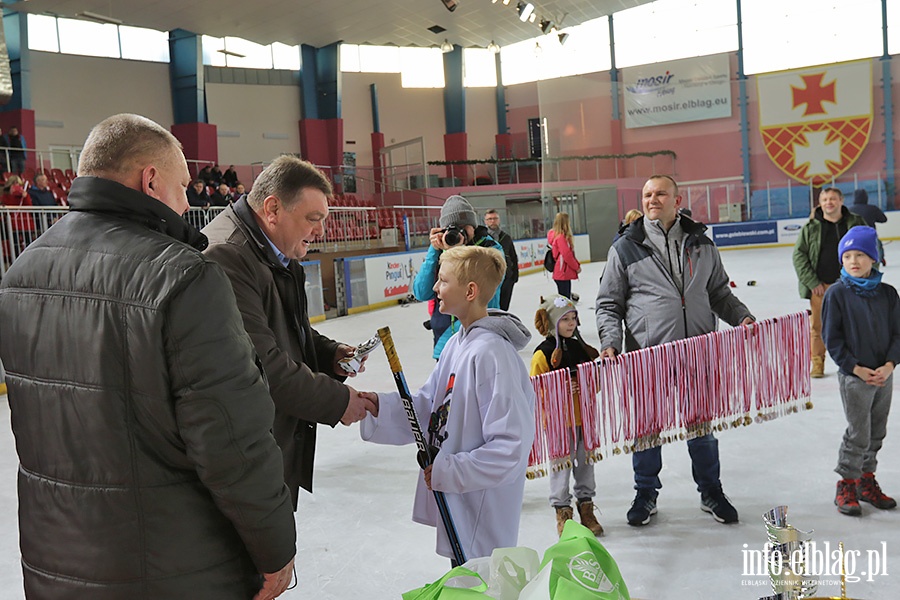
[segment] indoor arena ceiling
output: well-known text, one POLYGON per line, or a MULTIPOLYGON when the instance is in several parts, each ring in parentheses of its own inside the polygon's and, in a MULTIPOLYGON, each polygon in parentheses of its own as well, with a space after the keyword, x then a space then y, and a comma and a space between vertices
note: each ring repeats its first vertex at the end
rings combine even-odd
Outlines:
POLYGON ((537 18, 536 24, 519 21, 515 0, 504 6, 504 0, 446 0, 459 2, 455 12, 448 11, 441 0, 25 0, 0 3, 9 10, 72 18, 86 12, 120 21, 124 24, 164 30, 179 28, 216 37, 234 36, 265 44, 277 41, 293 45, 302 43, 320 47, 339 41, 357 44, 412 46, 437 46, 446 40, 464 47, 486 47, 491 40, 502 46, 540 35, 539 22, 544 19, 562 23, 563 28, 649 2, 651 0, 532 0, 537 18), (434 33, 428 29, 437 25, 447 31, 434 33))

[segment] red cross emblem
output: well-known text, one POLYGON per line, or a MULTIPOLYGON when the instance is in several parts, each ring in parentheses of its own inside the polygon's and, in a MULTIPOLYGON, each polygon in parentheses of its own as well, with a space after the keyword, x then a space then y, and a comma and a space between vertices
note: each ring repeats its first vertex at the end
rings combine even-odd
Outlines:
POLYGON ((827 114, 822 105, 823 102, 829 102, 834 104, 836 100, 835 93, 835 81, 831 81, 828 85, 823 86, 822 81, 824 78, 825 72, 802 76, 805 87, 801 88, 791 85, 793 108, 797 108, 802 104, 806 104, 803 116, 819 114, 827 114))

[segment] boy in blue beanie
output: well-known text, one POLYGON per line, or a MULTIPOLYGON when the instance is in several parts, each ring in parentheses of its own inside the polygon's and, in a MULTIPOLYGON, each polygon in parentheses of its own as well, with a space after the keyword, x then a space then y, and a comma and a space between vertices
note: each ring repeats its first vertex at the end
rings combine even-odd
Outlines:
POLYGON ((842 401, 848 424, 841 444, 836 471, 842 478, 837 484, 835 503, 840 512, 847 515, 861 515, 860 501, 868 502, 878 509, 893 509, 897 502, 883 493, 875 479, 876 457, 885 436, 892 395, 892 373, 900 357, 900 301, 896 289, 881 281, 883 275, 874 268, 878 261, 877 234, 872 227, 858 226, 847 231, 838 244, 838 255, 843 266, 839 280, 826 291, 823 303, 823 337, 829 353, 839 369, 838 377, 842 401))

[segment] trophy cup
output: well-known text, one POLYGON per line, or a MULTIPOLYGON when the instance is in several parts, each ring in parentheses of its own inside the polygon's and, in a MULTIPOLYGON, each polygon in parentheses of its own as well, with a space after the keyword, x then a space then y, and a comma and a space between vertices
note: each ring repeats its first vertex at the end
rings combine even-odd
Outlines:
POLYGON ((795 528, 787 523, 787 506, 777 506, 764 514, 763 519, 766 525, 768 540, 771 550, 768 560, 768 570, 772 583, 774 595, 761 598, 760 600, 792 600, 809 599, 817 590, 817 580, 807 572, 805 559, 813 531, 805 532, 795 528))
POLYGON ((846 597, 846 568, 843 542, 838 543, 841 559, 841 570, 840 577, 841 597, 829 597, 813 596, 817 589, 817 582, 814 574, 809 573, 805 562, 808 556, 807 550, 813 531, 805 532, 797 529, 787 523, 787 506, 777 506, 763 515, 763 519, 766 525, 769 543, 772 549, 768 563, 768 568, 773 587, 774 595, 763 597, 759 600, 854 600, 846 597))

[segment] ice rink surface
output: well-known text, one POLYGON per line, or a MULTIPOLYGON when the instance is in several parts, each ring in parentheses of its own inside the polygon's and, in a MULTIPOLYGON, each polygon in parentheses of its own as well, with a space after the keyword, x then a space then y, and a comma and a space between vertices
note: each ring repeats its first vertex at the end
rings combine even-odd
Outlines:
MULTIPOLYGON (((748 551, 760 551, 767 537, 761 514, 779 504, 789 506, 788 522, 802 530, 813 530, 817 550, 833 553, 842 540, 849 559, 848 570, 860 580, 847 582, 848 597, 869 600, 900 599, 900 510, 878 511, 864 503, 862 517, 840 516, 833 503, 837 476, 833 471, 845 423, 839 396, 835 365, 828 360, 825 379, 813 380, 814 410, 719 433, 723 488, 740 513, 740 524, 721 525, 701 510, 684 443, 664 446, 663 488, 658 499, 659 513, 647 527, 629 527, 624 518, 634 496, 631 463, 627 455, 609 457, 595 466, 598 489, 596 501, 606 533, 600 540, 616 560, 633 598, 647 600, 754 599, 771 594, 767 576, 744 572, 748 551)), ((303 492, 296 517, 298 526, 297 587, 281 596, 287 599, 398 599, 403 592, 439 578, 449 567, 449 560, 434 554, 435 530, 411 522, 413 494, 419 472, 413 446, 390 447, 361 442, 357 426, 319 427, 313 495, 303 492)), ((723 259, 738 296, 759 319, 803 310, 809 303, 798 296, 790 248, 722 251, 723 259)), ((425 303, 379 310, 332 320, 315 325, 319 332, 352 345, 367 340, 381 326, 390 326, 411 389, 423 384, 433 366, 431 333, 421 326, 428 316, 425 303)), ((17 465, 7 403, 0 404, 6 423, 0 429, 0 598, 23 598, 18 548, 15 479, 17 465)), ((549 507, 547 479, 527 481, 518 543, 542 552, 557 540, 554 511, 549 507)), ((555 293, 555 284, 543 272, 522 277, 515 288, 511 308, 531 330, 534 337, 521 357, 527 362, 540 340, 532 321, 540 296, 555 293)), ((592 309, 604 263, 586 264, 572 289, 582 297, 578 309, 587 342, 599 345, 592 309)), ((892 416, 877 475, 885 493, 900 497, 900 414, 892 416)), ((372 353, 365 372, 349 383, 361 390, 390 391, 396 390, 382 350, 372 353)), ((885 281, 900 288, 900 246, 886 245, 885 281)), ((819 587, 820 596, 841 596, 831 555, 819 587)))

